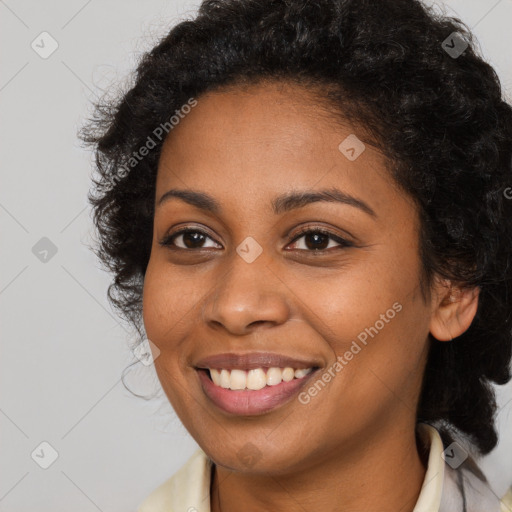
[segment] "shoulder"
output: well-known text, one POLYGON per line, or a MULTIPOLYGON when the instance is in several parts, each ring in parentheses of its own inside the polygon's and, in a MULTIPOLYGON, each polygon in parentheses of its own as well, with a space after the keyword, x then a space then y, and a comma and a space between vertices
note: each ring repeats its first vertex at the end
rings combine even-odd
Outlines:
POLYGON ((506 494, 502 497, 501 501, 501 505, 500 512, 508 512, 512 511, 512 485, 510 486, 506 494))
POLYGON ((173 512, 177 511, 200 512, 210 512, 210 505, 209 498, 212 461, 201 448, 198 448, 178 471, 151 492, 137 508, 137 512, 173 512))
POLYGON ((426 424, 419 424, 419 431, 428 449, 428 464, 427 471, 415 512, 419 512, 424 510, 440 512, 512 512, 512 489, 501 500, 496 495, 477 462, 478 461, 462 443, 452 442, 446 447, 436 427, 426 424))

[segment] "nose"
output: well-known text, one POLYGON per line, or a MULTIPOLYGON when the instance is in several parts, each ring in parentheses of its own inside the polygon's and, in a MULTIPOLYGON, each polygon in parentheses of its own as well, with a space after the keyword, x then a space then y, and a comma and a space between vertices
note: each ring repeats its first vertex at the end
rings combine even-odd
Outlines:
POLYGON ((210 327, 216 329, 223 328, 230 333, 236 335, 248 334, 255 329, 268 324, 267 327, 279 325, 285 323, 290 316, 290 310, 289 297, 285 291, 289 290, 272 269, 269 268, 261 256, 251 263, 247 262, 237 254, 234 254, 219 273, 214 290, 207 296, 203 305, 202 314, 203 321, 210 327))

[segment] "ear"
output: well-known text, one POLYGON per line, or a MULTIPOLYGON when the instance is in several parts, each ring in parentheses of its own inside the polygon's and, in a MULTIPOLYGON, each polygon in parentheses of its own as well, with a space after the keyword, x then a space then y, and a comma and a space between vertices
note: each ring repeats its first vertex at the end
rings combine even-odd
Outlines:
POLYGON ((437 279, 432 296, 432 310, 430 324, 430 332, 434 338, 440 341, 450 341, 464 333, 470 326, 477 312, 479 292, 481 290, 477 287, 471 288, 453 285, 451 281, 443 279, 437 279))

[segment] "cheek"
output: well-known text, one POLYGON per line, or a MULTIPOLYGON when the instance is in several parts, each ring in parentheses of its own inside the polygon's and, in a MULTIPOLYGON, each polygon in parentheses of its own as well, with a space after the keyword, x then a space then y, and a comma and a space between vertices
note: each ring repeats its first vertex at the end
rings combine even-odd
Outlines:
POLYGON ((173 346, 181 339, 187 324, 195 313, 194 306, 198 306, 200 299, 200 293, 195 291, 194 282, 187 281, 180 279, 179 272, 170 272, 168 268, 166 269, 164 264, 150 260, 145 276, 143 294, 143 316, 144 324, 148 338, 156 343, 162 351, 173 346))
POLYGON ((341 378, 332 379, 337 382, 333 387, 343 403, 337 400, 338 407, 370 402, 387 403, 398 400, 408 403, 413 401, 422 376, 428 338, 429 310, 421 296, 419 278, 420 264, 413 245, 406 250, 396 251, 380 248, 378 259, 376 253, 337 278, 325 282, 313 293, 309 293, 308 309, 316 313, 309 318, 324 339, 328 341, 333 353, 333 362, 337 359, 340 364, 332 371, 341 378))
POLYGON ((186 365, 186 351, 181 348, 189 328, 193 313, 190 302, 191 298, 186 294, 180 292, 182 285, 175 275, 170 277, 164 266, 150 260, 145 276, 143 294, 143 319, 147 337, 159 348, 160 353, 155 362, 155 369, 163 389, 173 407, 181 417, 189 408, 193 407, 194 400, 188 390, 182 370, 186 365))
POLYGON ((365 413, 367 420, 399 410, 405 406, 413 411, 421 383, 428 346, 428 317, 424 306, 421 301, 400 294, 388 293, 379 299, 353 303, 344 300, 345 315, 341 316, 331 330, 340 334, 331 345, 339 365, 337 374, 342 378, 337 379, 337 408, 353 410, 360 404, 366 404, 365 413))
POLYGON ((154 264, 149 263, 144 280, 143 297, 143 317, 144 325, 148 338, 156 343, 161 350, 163 348, 158 341, 162 342, 162 335, 172 322, 172 317, 175 310, 169 302, 173 296, 167 292, 168 288, 163 285, 160 275, 154 264))

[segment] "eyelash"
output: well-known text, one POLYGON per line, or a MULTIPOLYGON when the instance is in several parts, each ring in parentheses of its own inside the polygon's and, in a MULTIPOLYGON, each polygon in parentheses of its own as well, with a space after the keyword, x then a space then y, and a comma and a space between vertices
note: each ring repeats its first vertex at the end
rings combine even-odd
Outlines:
MULTIPOLYGON (((328 237, 339 244, 338 248, 342 248, 353 247, 353 244, 345 239, 338 236, 323 228, 317 227, 305 227, 300 230, 291 241, 290 243, 294 243, 306 234, 319 233, 328 237)), ((175 247, 173 240, 179 236, 186 233, 199 233, 213 240, 205 231, 195 228, 184 228, 174 233, 172 233, 164 237, 160 244, 173 250, 194 251, 204 249, 201 247, 194 249, 187 249, 179 247, 175 247)), ((314 249, 310 250, 306 249, 299 249, 297 250, 311 253, 323 253, 332 250, 333 248, 328 249, 314 249)))

